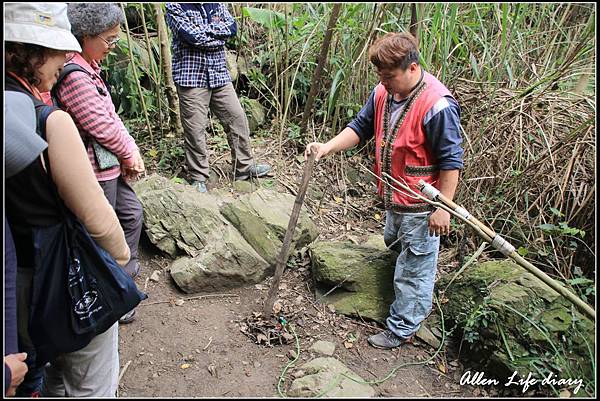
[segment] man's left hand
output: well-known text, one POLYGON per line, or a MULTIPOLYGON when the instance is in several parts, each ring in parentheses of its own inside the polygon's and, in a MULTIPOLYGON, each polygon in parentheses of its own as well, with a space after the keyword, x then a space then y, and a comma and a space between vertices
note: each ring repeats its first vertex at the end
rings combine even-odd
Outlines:
POLYGON ((446 211, 442 209, 436 209, 429 217, 429 234, 437 236, 444 235, 448 235, 450 230, 450 214, 446 211))

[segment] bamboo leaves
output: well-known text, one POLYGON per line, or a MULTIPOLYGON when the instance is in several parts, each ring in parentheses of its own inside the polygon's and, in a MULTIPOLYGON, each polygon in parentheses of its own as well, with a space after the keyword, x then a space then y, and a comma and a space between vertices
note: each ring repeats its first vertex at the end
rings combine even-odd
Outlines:
POLYGON ((269 29, 279 28, 283 28, 285 23, 285 17, 282 13, 267 9, 248 7, 243 7, 242 10, 243 15, 260 24, 269 29))

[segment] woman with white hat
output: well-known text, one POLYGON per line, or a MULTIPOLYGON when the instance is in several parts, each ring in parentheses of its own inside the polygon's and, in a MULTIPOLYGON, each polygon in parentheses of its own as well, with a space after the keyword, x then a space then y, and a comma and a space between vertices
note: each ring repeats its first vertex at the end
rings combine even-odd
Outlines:
MULTIPOLYGON (((82 49, 71 32, 66 3, 10 3, 5 5, 4 25, 5 55, 5 90, 24 93, 30 96, 35 104, 41 104, 41 93, 50 90, 68 58, 82 49)), ((130 253, 117 217, 96 180, 75 124, 67 113, 57 109, 47 117, 45 128, 51 174, 62 202, 83 224, 98 244, 111 254, 122 267, 129 261, 130 253)), ((49 182, 43 160, 39 158, 24 169, 5 181, 6 213, 15 242, 18 268, 17 283, 19 347, 28 354, 29 373, 17 391, 17 395, 28 396, 39 394, 44 361, 35 361, 35 349, 29 337, 28 326, 29 298, 34 267, 32 233, 33 228, 59 224, 63 218, 49 182)), ((93 338, 91 342, 81 350, 59 356, 53 363, 64 366, 62 380, 63 396, 100 397, 114 397, 116 392, 119 368, 118 353, 118 325, 115 324, 107 331, 93 338)))

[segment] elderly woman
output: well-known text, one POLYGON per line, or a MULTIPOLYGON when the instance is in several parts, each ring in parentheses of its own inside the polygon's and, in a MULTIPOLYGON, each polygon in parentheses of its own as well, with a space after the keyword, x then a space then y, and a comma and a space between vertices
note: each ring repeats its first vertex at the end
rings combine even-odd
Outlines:
MULTIPOLYGON (((100 63, 114 47, 119 39, 120 25, 124 20, 123 10, 115 3, 68 3, 68 17, 71 24, 71 30, 81 46, 82 51, 76 54, 70 62, 79 65, 83 71, 76 71, 69 74, 53 89, 61 107, 71 115, 87 147, 88 155, 96 176, 106 196, 116 212, 123 229, 131 254, 131 259, 125 267, 126 272, 133 278, 139 273, 138 246, 143 222, 142 207, 134 192, 122 175, 135 176, 144 171, 144 163, 133 138, 129 134, 123 123, 117 114, 107 87, 100 75, 100 63)), ((121 319, 121 323, 130 323, 133 319, 135 309, 121 319)))
MULTIPOLYGON (((83 224, 93 238, 123 266, 129 261, 130 252, 115 212, 104 196, 91 168, 77 129, 70 116, 61 110, 54 110, 47 118, 45 127, 48 157, 55 188, 48 179, 47 167, 40 158, 5 181, 6 214, 15 243, 18 269, 17 276, 17 308, 19 350, 27 352, 27 362, 30 368, 25 380, 17 389, 17 396, 39 396, 44 361, 35 360, 35 348, 31 341, 29 330, 29 312, 34 270, 36 261, 32 238, 36 229, 64 224, 64 212, 54 195, 57 190, 62 202, 83 224)), ((42 103, 41 92, 51 90, 66 60, 81 47, 70 31, 66 3, 11 3, 5 5, 4 25, 5 33, 5 90, 25 93, 36 103, 42 103)), ((115 396, 119 371, 118 348, 118 326, 116 322, 111 328, 93 338, 87 346, 75 352, 60 355, 52 364, 64 366, 59 382, 64 390, 61 395, 88 397, 115 396)))

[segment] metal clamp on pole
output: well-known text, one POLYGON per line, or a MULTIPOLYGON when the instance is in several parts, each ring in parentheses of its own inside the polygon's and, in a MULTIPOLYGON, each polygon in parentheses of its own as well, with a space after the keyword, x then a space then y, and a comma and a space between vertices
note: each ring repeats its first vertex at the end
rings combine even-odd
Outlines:
POLYGON ((514 246, 513 246, 507 241, 499 235, 496 235, 493 240, 492 242, 492 246, 493 246, 506 256, 510 256, 515 250, 514 246))
POLYGON ((440 193, 440 191, 431 185, 422 180, 420 180, 418 184, 420 190, 428 199, 432 200, 436 200, 438 196, 440 193))
POLYGON ((458 206, 454 211, 459 215, 467 220, 469 220, 472 216, 467 210, 462 207, 458 206))

